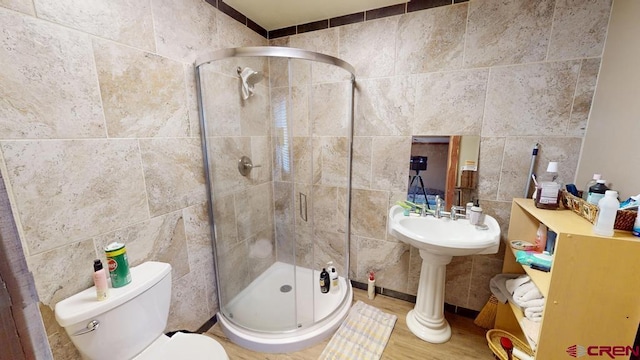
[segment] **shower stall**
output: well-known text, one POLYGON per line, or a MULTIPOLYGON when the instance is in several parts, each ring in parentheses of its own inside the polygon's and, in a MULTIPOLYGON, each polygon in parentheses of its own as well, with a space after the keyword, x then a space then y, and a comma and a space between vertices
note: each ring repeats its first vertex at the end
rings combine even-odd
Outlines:
POLYGON ((354 80, 354 71, 351 65, 335 57, 304 50, 284 47, 246 47, 215 51, 196 61, 196 74, 205 170, 209 199, 219 313, 218 319, 224 332, 233 342, 250 349, 263 352, 291 352, 310 346, 328 337, 340 324, 350 308, 353 296, 349 280, 350 208, 354 80), (320 286, 320 272, 331 262, 339 274, 338 285, 323 293, 320 286))

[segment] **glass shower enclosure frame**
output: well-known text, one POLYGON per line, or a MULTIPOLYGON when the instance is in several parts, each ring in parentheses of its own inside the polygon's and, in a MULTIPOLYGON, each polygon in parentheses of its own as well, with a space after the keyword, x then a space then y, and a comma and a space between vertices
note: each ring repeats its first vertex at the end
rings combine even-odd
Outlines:
POLYGON ((207 189, 216 285, 219 309, 217 316, 223 330, 232 341, 252 350, 267 352, 287 352, 300 350, 325 339, 339 326, 350 308, 353 295, 349 280, 350 214, 355 72, 352 66, 340 59, 327 55, 295 48, 266 46, 225 49, 207 54, 196 61, 196 78, 205 174, 207 189), (339 273, 338 284, 323 294, 320 284, 320 271, 332 267, 339 273))

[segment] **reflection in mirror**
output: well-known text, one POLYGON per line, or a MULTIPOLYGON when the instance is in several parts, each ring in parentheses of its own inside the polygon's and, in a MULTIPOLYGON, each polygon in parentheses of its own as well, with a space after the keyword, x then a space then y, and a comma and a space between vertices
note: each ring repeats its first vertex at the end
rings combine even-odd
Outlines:
POLYGON ((410 170, 407 200, 420 204, 427 203, 430 209, 435 209, 436 195, 445 201, 445 209, 449 209, 453 205, 463 205, 477 197, 477 170, 480 140, 480 136, 464 136, 414 136, 412 140, 411 155, 409 162, 410 170))

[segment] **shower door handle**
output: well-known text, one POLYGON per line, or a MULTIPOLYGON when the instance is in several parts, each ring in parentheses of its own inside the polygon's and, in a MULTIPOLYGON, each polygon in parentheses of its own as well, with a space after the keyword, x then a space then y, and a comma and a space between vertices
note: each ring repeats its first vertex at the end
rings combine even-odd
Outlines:
POLYGON ((299 193, 299 204, 300 216, 306 223, 307 219, 307 198, 305 194, 301 193, 299 193))

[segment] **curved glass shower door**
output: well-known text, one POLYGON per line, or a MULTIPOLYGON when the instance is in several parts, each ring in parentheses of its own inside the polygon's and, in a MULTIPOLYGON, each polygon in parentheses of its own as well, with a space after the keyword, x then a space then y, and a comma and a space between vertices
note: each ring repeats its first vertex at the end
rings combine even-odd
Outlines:
POLYGON ((353 101, 353 74, 340 66, 316 61, 306 52, 294 49, 265 47, 232 49, 216 53, 213 61, 204 62, 197 67, 207 178, 213 216, 215 257, 220 313, 226 320, 244 329, 264 333, 283 333, 310 327, 333 315, 351 296, 348 275, 350 172, 353 101), (319 274, 330 260, 343 278, 337 290, 326 294, 320 293, 319 274))

